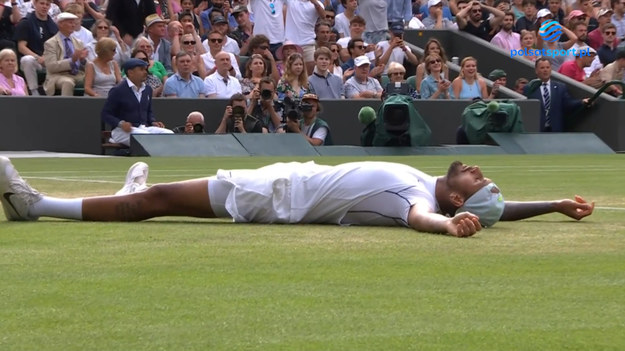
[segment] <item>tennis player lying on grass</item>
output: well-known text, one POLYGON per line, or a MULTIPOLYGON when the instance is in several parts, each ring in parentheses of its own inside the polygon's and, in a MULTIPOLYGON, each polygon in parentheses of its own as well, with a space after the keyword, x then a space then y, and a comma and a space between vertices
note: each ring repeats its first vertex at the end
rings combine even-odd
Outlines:
POLYGON ((466 165, 456 161, 451 164, 445 176, 433 177, 406 165, 386 162, 359 162, 328 166, 312 163, 279 163, 253 170, 219 170, 216 176, 147 187, 148 165, 140 161, 129 169, 125 185, 115 196, 63 199, 44 196, 32 188, 21 178, 8 158, 0 157, 0 197, 7 220, 35 220, 42 216, 90 221, 139 221, 159 216, 228 217, 237 222, 268 223, 301 223, 400 226, 410 227, 418 231, 449 234, 460 237, 471 236, 486 226, 493 226, 498 220, 513 221, 548 213, 557 212, 578 220, 593 213, 594 203, 588 203, 581 198, 539 202, 505 202, 498 188, 490 179, 483 177, 479 167, 466 165))

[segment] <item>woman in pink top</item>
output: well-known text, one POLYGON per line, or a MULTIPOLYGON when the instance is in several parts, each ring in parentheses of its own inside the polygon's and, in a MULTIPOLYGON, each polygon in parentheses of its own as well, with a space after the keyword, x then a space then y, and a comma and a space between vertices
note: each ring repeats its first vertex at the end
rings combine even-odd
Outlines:
POLYGON ((23 78, 15 74, 17 71, 17 57, 15 52, 11 49, 4 49, 0 51, 0 95, 27 96, 28 92, 25 82, 23 78))

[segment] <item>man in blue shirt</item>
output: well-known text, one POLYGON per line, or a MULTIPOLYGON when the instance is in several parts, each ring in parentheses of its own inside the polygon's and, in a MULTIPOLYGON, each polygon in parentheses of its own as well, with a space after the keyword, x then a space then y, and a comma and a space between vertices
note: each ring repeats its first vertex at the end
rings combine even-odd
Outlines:
POLYGON ((166 97, 193 98, 203 98, 207 96, 207 90, 206 86, 201 78, 196 76, 192 75, 193 68, 191 55, 184 51, 180 51, 176 56, 176 63, 178 72, 168 79, 165 83, 163 94, 166 97))

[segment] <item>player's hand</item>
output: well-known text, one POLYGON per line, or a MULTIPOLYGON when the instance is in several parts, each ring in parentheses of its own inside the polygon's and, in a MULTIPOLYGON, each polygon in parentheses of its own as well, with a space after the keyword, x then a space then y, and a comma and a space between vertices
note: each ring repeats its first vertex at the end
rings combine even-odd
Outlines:
POLYGON ((457 214, 453 217, 449 219, 448 226, 447 230, 450 235, 458 237, 468 237, 473 235, 482 229, 478 216, 475 215, 469 212, 462 212, 457 214))
POLYGON ((576 195, 575 196, 574 200, 566 199, 559 201, 556 205, 557 212, 558 212, 576 220, 580 220, 583 218, 592 214, 594 210, 595 203, 593 202, 589 203, 580 196, 576 195))

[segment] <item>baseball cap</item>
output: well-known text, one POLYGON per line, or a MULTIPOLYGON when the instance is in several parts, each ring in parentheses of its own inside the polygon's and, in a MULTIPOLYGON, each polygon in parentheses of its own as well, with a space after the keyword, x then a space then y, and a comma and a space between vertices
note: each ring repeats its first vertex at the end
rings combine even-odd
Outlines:
POLYGON ((537 18, 542 18, 551 15, 553 18, 553 14, 548 10, 550 9, 544 8, 540 10, 539 10, 537 14, 537 18))
POLYGON ((428 0, 427 4, 429 8, 433 6, 435 6, 442 2, 442 0, 428 0))
POLYGON ((464 203, 455 213, 458 213, 467 211, 476 215, 477 215, 482 226, 489 227, 495 224, 500 219, 505 207, 505 204, 503 196, 495 183, 491 183, 486 185, 469 197, 464 203))
POLYGON ((156 23, 166 22, 157 14, 150 14, 152 15, 148 15, 145 19, 145 24, 147 29, 148 28, 152 25, 156 23))
POLYGON ((123 70, 126 72, 134 68, 139 67, 147 67, 148 63, 143 60, 135 58, 132 58, 123 63, 123 70))
POLYGON ((227 24, 228 22, 225 17, 221 16, 216 16, 213 20, 212 24, 220 24, 225 23, 227 24))
POLYGON ((235 7, 232 13, 234 15, 235 15, 242 12, 249 12, 247 6, 243 5, 239 5, 235 7))
POLYGON ((404 32, 404 27, 403 23, 399 22, 393 22, 389 27, 390 31, 394 33, 400 34, 404 32))
MULTIPOLYGON (((580 47, 579 47, 576 52, 576 56, 581 56, 582 52, 591 52, 589 53, 596 55, 597 54, 596 50, 591 47, 587 45, 585 45, 580 47)), ((587 55, 584 53, 584 57, 585 56, 587 55)))
POLYGON ((505 71, 501 69, 495 69, 489 73, 488 78, 491 80, 496 80, 503 77, 507 77, 507 75, 505 71))
POLYGON ((303 95, 301 99, 302 101, 305 100, 314 100, 318 102, 319 100, 317 95, 313 93, 307 93, 303 95))
POLYGON ((360 56, 359 56, 354 59, 354 65, 355 67, 359 67, 365 64, 366 64, 370 65, 371 63, 368 57, 364 55, 360 56))
POLYGON ((612 14, 613 12, 613 10, 609 8, 603 8, 599 10, 597 17, 599 17, 603 16, 607 14, 612 14))
POLYGON ((79 18, 75 15, 71 13, 65 12, 61 12, 57 17, 57 23, 64 20, 74 20, 79 18))
POLYGON ((579 10, 574 10, 570 12, 568 17, 567 17, 569 20, 573 18, 582 16, 586 16, 586 14, 579 10))

